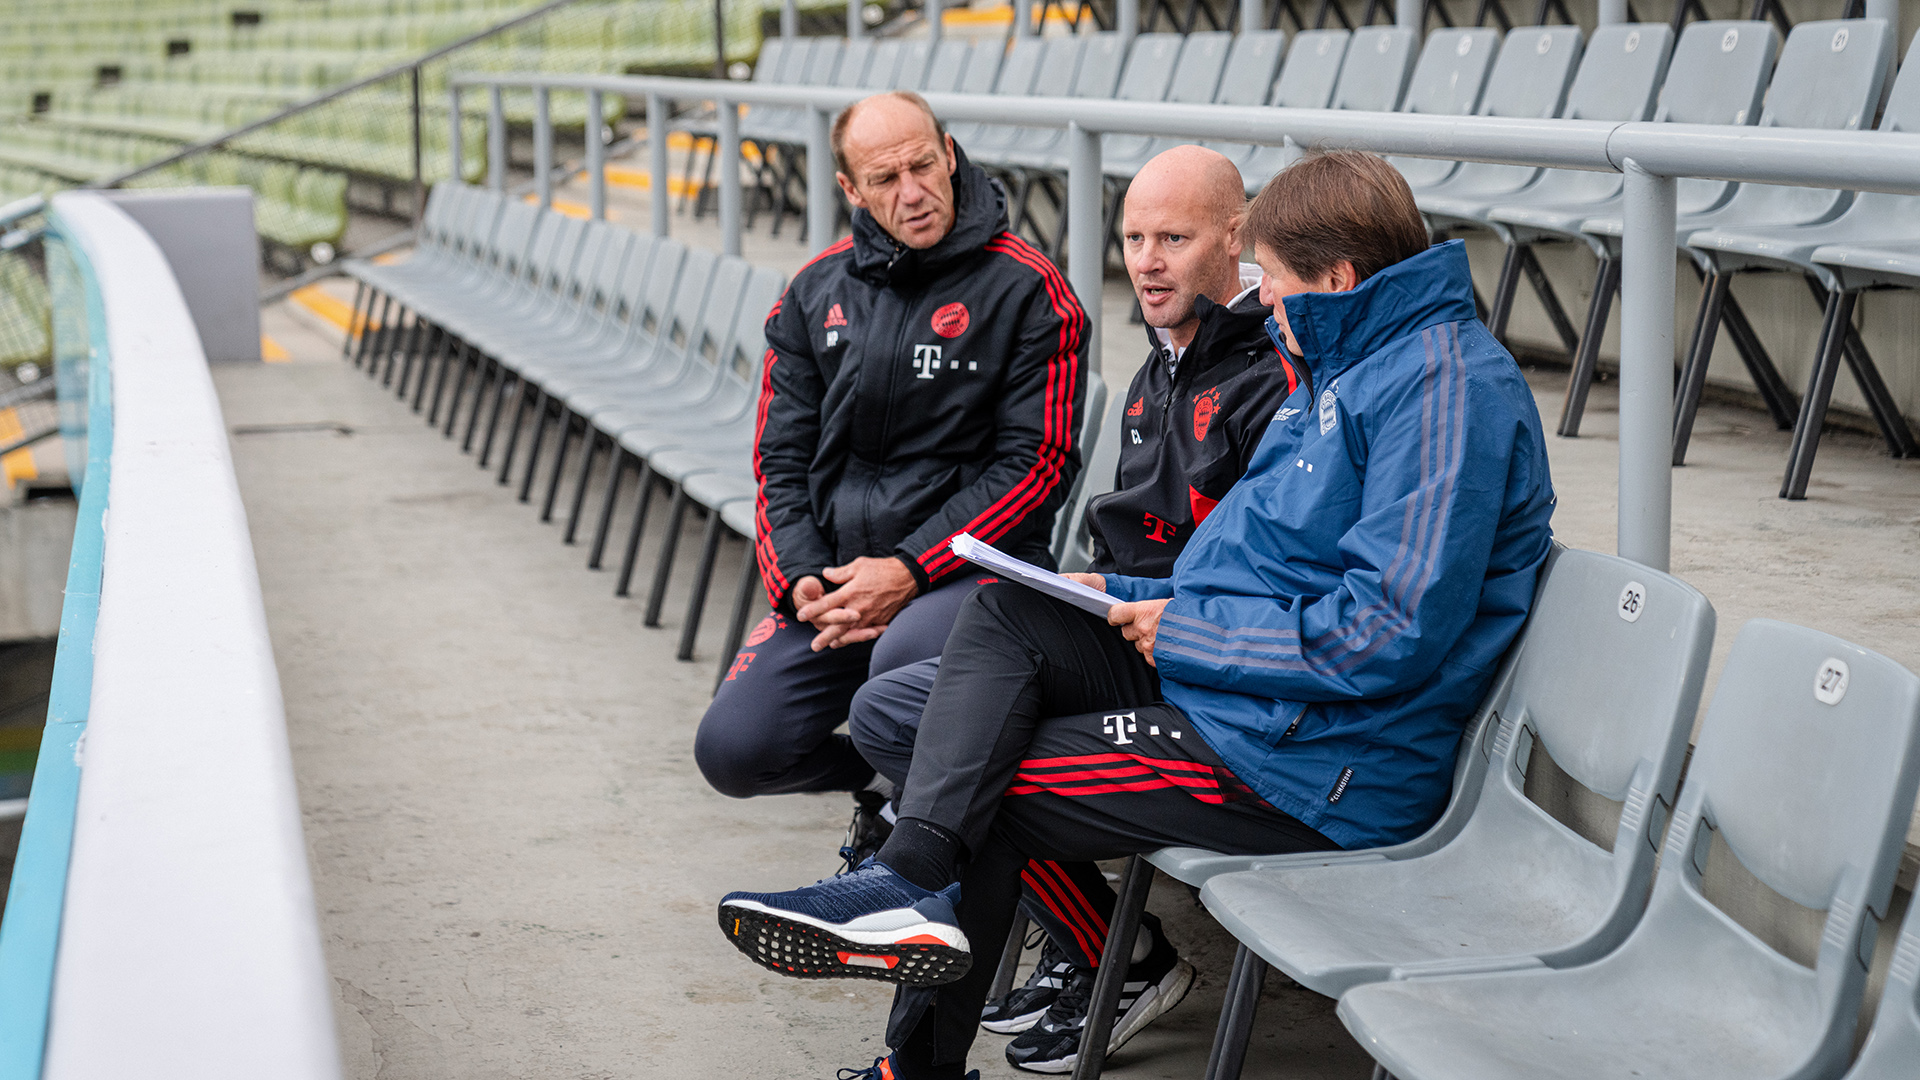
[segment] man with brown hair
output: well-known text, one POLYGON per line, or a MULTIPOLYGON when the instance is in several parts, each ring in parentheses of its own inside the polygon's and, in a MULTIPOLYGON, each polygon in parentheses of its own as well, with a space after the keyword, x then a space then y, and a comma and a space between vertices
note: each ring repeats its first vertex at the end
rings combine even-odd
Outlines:
POLYGON ((875 1078, 960 1078, 993 965, 972 960, 999 955, 1029 858, 1106 859, 1180 844, 1246 854, 1370 847, 1407 841, 1430 825, 1445 804, 1458 737, 1526 616, 1550 543, 1553 500, 1541 423, 1519 367, 1476 318, 1462 243, 1430 248, 1405 180, 1372 154, 1311 154, 1269 182, 1250 209, 1247 228, 1275 316, 1268 333, 1310 368, 1313 380, 1277 412, 1247 473, 1202 523, 1168 579, 1083 575, 1116 599, 1104 620, 1012 583, 982 587, 961 607, 917 741, 894 834, 860 871, 790 893, 731 893, 720 905, 722 931, 749 957, 786 975, 880 977, 902 983, 875 1078))

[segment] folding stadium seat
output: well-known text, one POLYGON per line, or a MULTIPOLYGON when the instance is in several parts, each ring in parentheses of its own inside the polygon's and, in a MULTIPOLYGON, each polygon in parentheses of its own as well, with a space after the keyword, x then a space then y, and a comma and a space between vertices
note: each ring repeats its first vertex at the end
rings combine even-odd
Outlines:
MULTIPOLYGON (((1766 22, 1696 22, 1688 25, 1672 48, 1670 66, 1659 52, 1670 32, 1653 23, 1597 29, 1564 114, 1573 119, 1638 120, 1651 108, 1653 122, 1741 125, 1757 118, 1773 67, 1778 38, 1766 22)), ((1432 192, 1427 199, 1436 211, 1454 219, 1483 221, 1513 246, 1572 241, 1586 242, 1599 262, 1558 428, 1561 436, 1576 437, 1620 272, 1618 238, 1583 230, 1587 222, 1620 213, 1623 178, 1618 174, 1553 169, 1520 193, 1474 203, 1464 199, 1442 204, 1432 192)), ((1733 186, 1721 181, 1682 179, 1676 183, 1676 202, 1682 212, 1698 212, 1725 202, 1733 186)), ((1505 335, 1504 315, 1523 265, 1510 254, 1488 323, 1497 335, 1505 335)))
POLYGON ((1911 1073, 1914 1062, 1920 1061, 1920 904, 1910 903, 1869 1036, 1844 1080, 1896 1080, 1911 1073))
MULTIPOLYGON (((1047 46, 1045 40, 1035 37, 1017 39, 1002 53, 1003 46, 995 38, 977 43, 959 93, 990 93, 1001 96, 1026 96, 1030 94, 1047 46), (997 64, 984 64, 982 59, 999 59, 997 64)), ((955 121, 949 125, 949 132, 970 156, 982 143, 1000 138, 996 126, 974 121, 955 121)))
MULTIPOLYGON (((943 38, 933 49, 929 57, 926 75, 919 89, 932 93, 958 92, 967 78, 970 61, 974 55, 976 43, 958 38, 943 38)), ((986 84, 987 91, 991 89, 991 79, 986 84)))
MULTIPOLYGON (((1883 20, 1865 19, 1804 22, 1796 26, 1785 43, 1757 127, 1853 130, 1870 123, 1881 99, 1893 53, 1892 34, 1883 20)), ((1846 191, 1756 184, 1729 185, 1726 200, 1704 209, 1678 214, 1675 235, 1684 252, 1692 235, 1712 229, 1772 228, 1826 222, 1841 214, 1853 199, 1846 191)), ((1760 341, 1740 319, 1733 339, 1753 382, 1781 428, 1791 425, 1794 410, 1791 395, 1760 341)), ((1716 281, 1710 261, 1695 263, 1706 275, 1704 297, 1687 355, 1706 352, 1723 312, 1730 311, 1725 278, 1716 281), (1702 320, 1716 315, 1716 325, 1710 328, 1702 320)), ((1605 217, 1583 222, 1582 231, 1616 241, 1624 227, 1623 218, 1605 217)), ((1909 436, 1895 447, 1902 454, 1913 446, 1909 436)), ((1900 436, 1888 428, 1890 440, 1900 436)))
MULTIPOLYGON (((1021 47, 1024 42, 1016 42, 1002 67, 1001 80, 1003 84, 1024 74, 1029 82, 1025 91, 1014 91, 997 84, 995 94, 1019 93, 1027 96, 1061 98, 1069 96, 1084 52, 1091 36, 1072 35, 1046 39, 1024 39, 1035 41, 1039 54, 1031 59, 1032 69, 1025 68, 1021 47)), ((1008 125, 983 124, 978 126, 966 147, 970 157, 982 165, 998 165, 1003 157, 1024 138, 1059 137, 1059 129, 1042 129, 1008 125)))
MULTIPOLYGON (((1177 61, 1170 66, 1159 100, 1182 104, 1205 104, 1213 102, 1234 47, 1234 35, 1221 31, 1189 33, 1179 45, 1177 61)), ((1102 136, 1102 162, 1104 175, 1111 178, 1131 179, 1145 163, 1165 150, 1186 141, 1170 137, 1107 134, 1102 136)), ((1130 92, 1133 77, 1123 73, 1119 92, 1123 97, 1130 92)), ((1129 58, 1127 71, 1131 73, 1141 52, 1136 44, 1134 56, 1129 58)), ((1277 62, 1279 47, 1275 42, 1269 53, 1277 62)), ((1269 71, 1266 81, 1270 86, 1273 74, 1269 71)), ((1261 100, 1252 103, 1264 105, 1264 91, 1261 100)))
MULTIPOLYGON (((661 241, 645 302, 638 315, 637 333, 629 349, 613 362, 584 366, 570 372, 542 373, 537 380, 547 397, 559 406, 560 436, 541 509, 541 521, 550 520, 575 419, 581 419, 591 455, 601 434, 594 421, 595 414, 617 409, 635 399, 684 399, 691 370, 687 345, 705 308, 720 257, 704 249, 688 249, 661 241), (674 271, 664 304, 659 302, 659 285, 670 279, 662 270, 674 271)), ((528 491, 538 454, 531 455, 522 491, 528 491)), ((721 298, 722 305, 733 304, 744 281, 743 275, 732 297, 721 298)))
MULTIPOLYGON (((1010 199, 1010 230, 1017 233, 1026 222, 1031 196, 1036 187, 1047 194, 1058 215, 1058 227, 1050 248, 1056 258, 1062 249, 1065 236, 1066 212, 1063 188, 1049 182, 1049 177, 1064 173, 1067 164, 1066 131, 1062 128, 1020 128, 1011 143, 987 156, 987 162, 1012 171, 1016 180, 1010 199)), ((1125 45, 1117 33, 1103 32, 1072 39, 1083 43, 1069 90, 1062 96, 1098 100, 1112 99, 1125 57, 1125 45)), ((1049 72, 1043 68, 1036 86, 1036 96, 1045 96, 1041 86, 1046 86, 1049 72)))
POLYGON ((1748 621, 1733 644, 1692 756, 1645 914, 1619 948, 1596 961, 1575 965, 1371 983, 1347 991, 1337 1008, 1341 1019, 1371 1055, 1400 1080, 1494 1080, 1545 1075, 1683 1077, 1693 1080, 1829 1077, 1845 1069, 1881 913, 1887 910, 1920 775, 1915 723, 1920 722, 1920 679, 1886 658, 1817 631, 1766 620, 1748 621), (1703 890, 1702 881, 1723 858, 1785 901, 1826 913, 1813 963, 1793 960, 1729 917, 1703 890))
MULTIPOLYGON (((1825 312, 1823 339, 1816 349, 1813 383, 1803 405, 1795 426, 1795 447, 1782 488, 1783 497, 1802 498, 1823 422, 1835 366, 1843 349, 1867 405, 1894 457, 1913 457, 1920 449, 1851 321, 1856 291, 1845 288, 1812 258, 1816 250, 1828 244, 1861 243, 1882 244, 1903 239, 1920 240, 1920 197, 1862 192, 1831 220, 1813 224, 1757 229, 1741 224, 1693 232, 1685 243, 1707 268, 1707 283, 1696 323, 1693 345, 1686 356, 1675 411, 1673 462, 1683 463, 1729 283, 1733 274, 1758 270, 1784 270, 1804 275, 1825 312)), ((1913 131, 1920 123, 1920 66, 1910 63, 1918 54, 1910 46, 1908 63, 1894 83, 1879 131, 1913 131)), ((1861 29, 1857 20, 1833 32, 1831 51, 1843 56, 1861 29)), ((1847 128, 1868 122, 1879 100, 1877 88, 1871 88, 1862 109, 1866 119, 1853 118, 1847 128)), ((1737 195, 1725 212, 1732 219, 1742 200, 1737 195)), ((1771 389, 1784 398, 1789 391, 1782 384, 1771 389)), ((1791 56, 1797 42, 1790 37, 1787 47, 1791 56)), ((1748 186, 1759 193, 1771 190, 1765 186, 1748 186)))
MULTIPOLYGON (((1136 36, 1126 55, 1124 67, 1116 70, 1109 61, 1120 57, 1120 43, 1117 37, 1096 36, 1084 51, 1071 96, 1157 103, 1164 99, 1182 47, 1181 34, 1157 33, 1136 36)), ((1069 163, 1062 129, 1028 129, 994 163, 1015 169, 1018 177, 1012 199, 1011 227, 1017 232, 1027 215, 1027 205, 1036 184, 1047 193, 1061 221, 1052 248, 1057 254, 1064 236, 1064 175, 1069 163)))
POLYGON ((906 43, 899 39, 884 39, 875 44, 864 76, 860 84, 862 88, 876 91, 896 88, 899 71, 906 43))
MULTIPOLYGON (((1349 30, 1313 30, 1296 35, 1275 80, 1275 62, 1285 37, 1257 37, 1252 34, 1240 34, 1216 99, 1221 104, 1250 105, 1266 104, 1284 108, 1326 108, 1330 103, 1351 38, 1349 30)), ((1256 192, 1271 176, 1293 160, 1298 151, 1290 145, 1277 146, 1208 142, 1209 146, 1228 156, 1239 167, 1248 192, 1256 192)), ((1255 33, 1280 35, 1279 30, 1255 33)))
MULTIPOLYGON (((1711 651, 1715 616, 1705 597, 1681 581, 1618 557, 1562 549, 1553 554, 1496 711, 1500 725, 1472 812, 1451 841, 1412 857, 1288 859, 1283 864, 1208 877, 1201 898, 1212 915, 1252 952, 1316 993, 1335 997, 1363 983, 1468 970, 1567 966, 1597 959, 1619 944, 1638 920, 1654 870, 1666 807, 1672 807, 1711 651), (1602 824, 1578 833, 1541 804, 1564 800, 1594 809, 1602 824), (1558 781, 1553 800, 1542 791, 1558 781)), ((1228 1037, 1244 1040, 1253 998, 1247 998, 1240 1029, 1228 1037)))
MULTIPOLYGON (((1430 115, 1469 115, 1477 112, 1501 43, 1499 30, 1484 28, 1449 28, 1432 31, 1420 53, 1398 111, 1430 115)), ((1392 162, 1414 188, 1428 187, 1447 179, 1459 166, 1458 162, 1439 159, 1393 158, 1392 162)), ((1577 42, 1578 28, 1570 28, 1577 42)), ((1540 38, 1551 45, 1552 37, 1540 38)))

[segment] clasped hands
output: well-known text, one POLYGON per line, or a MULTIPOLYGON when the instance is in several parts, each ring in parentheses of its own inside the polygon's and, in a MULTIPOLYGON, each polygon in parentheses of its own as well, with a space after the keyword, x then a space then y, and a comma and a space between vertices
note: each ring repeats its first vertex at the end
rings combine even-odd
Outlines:
MULTIPOLYGON (((1153 654, 1158 625, 1163 611, 1169 602, 1166 598, 1141 601, 1117 603, 1108 610, 1108 623, 1121 629, 1123 637, 1132 642, 1151 666, 1157 666, 1153 654)), ((1085 573, 1067 573, 1062 576, 1105 593, 1105 579, 1102 575, 1085 573)))
POLYGON ((816 652, 877 639, 886 629, 892 618, 918 594, 919 586, 914 574, 896 557, 860 557, 842 566, 825 568, 819 576, 807 575, 794 584, 792 595, 798 620, 812 625, 819 631, 810 646, 816 652), (829 593, 827 582, 839 587, 829 593))

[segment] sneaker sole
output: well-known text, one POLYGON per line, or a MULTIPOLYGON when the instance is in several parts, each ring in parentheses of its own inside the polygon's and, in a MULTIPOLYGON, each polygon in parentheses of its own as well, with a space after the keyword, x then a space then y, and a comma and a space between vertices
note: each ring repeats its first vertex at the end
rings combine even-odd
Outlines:
POLYGON ((983 1029, 996 1034, 1019 1034, 1031 1029, 1045 1014, 1047 1007, 1043 1006, 1026 1014, 1001 1020, 982 1021, 981 1025, 983 1029))
MULTIPOLYGON (((1190 963, 1181 960, 1156 985, 1145 990, 1126 1016, 1117 1018, 1116 1026, 1109 1037, 1108 1056, 1112 1055, 1148 1024, 1178 1005, 1190 991, 1196 972, 1190 963)), ((1062 1074, 1074 1071, 1078 1062, 1078 1052, 1059 1059, 1044 1061, 1015 1061, 1009 1058, 1009 1063, 1024 1071, 1048 1074, 1062 1074)))
POLYGON ((722 931, 746 957, 770 970, 796 978, 860 978, 918 986, 936 986, 953 982, 965 976, 973 961, 965 936, 957 927, 926 921, 889 931, 850 931, 792 913, 774 910, 752 901, 737 901, 720 907, 719 920, 722 931))

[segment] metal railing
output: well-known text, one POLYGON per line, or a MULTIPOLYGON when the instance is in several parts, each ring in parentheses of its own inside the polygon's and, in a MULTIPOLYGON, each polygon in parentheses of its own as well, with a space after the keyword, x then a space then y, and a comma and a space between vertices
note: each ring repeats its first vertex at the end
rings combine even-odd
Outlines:
MULTIPOLYGON (((1617 543, 1619 554, 1664 571, 1669 565, 1676 265, 1675 180, 1684 177, 1920 195, 1920 135, 1655 123, 1428 116, 1410 114, 928 93, 929 103, 941 118, 1067 129, 1067 275, 1085 307, 1099 311, 1103 271, 1101 135, 1116 134, 1355 148, 1393 155, 1623 173, 1625 195, 1621 290, 1620 431, 1617 543)), ((725 253, 739 255, 742 220, 740 105, 803 106, 809 119, 796 140, 804 144, 809 194, 836 189, 827 129, 833 113, 872 91, 649 77, 557 77, 534 74, 461 75, 450 80, 456 115, 463 87, 486 88, 494 104, 489 153, 505 153, 499 96, 507 87, 531 88, 542 103, 554 92, 626 95, 647 100, 653 233, 668 233, 666 123, 670 103, 712 102, 718 114, 719 213, 725 253)), ((836 233, 836 200, 810 196, 806 211, 810 243, 817 252, 836 233)), ((596 216, 604 205, 603 162, 593 156, 587 166, 596 216)), ((551 126, 535 125, 536 145, 551 147, 551 126)), ((1089 356, 1100 356, 1097 319, 1089 356)))

